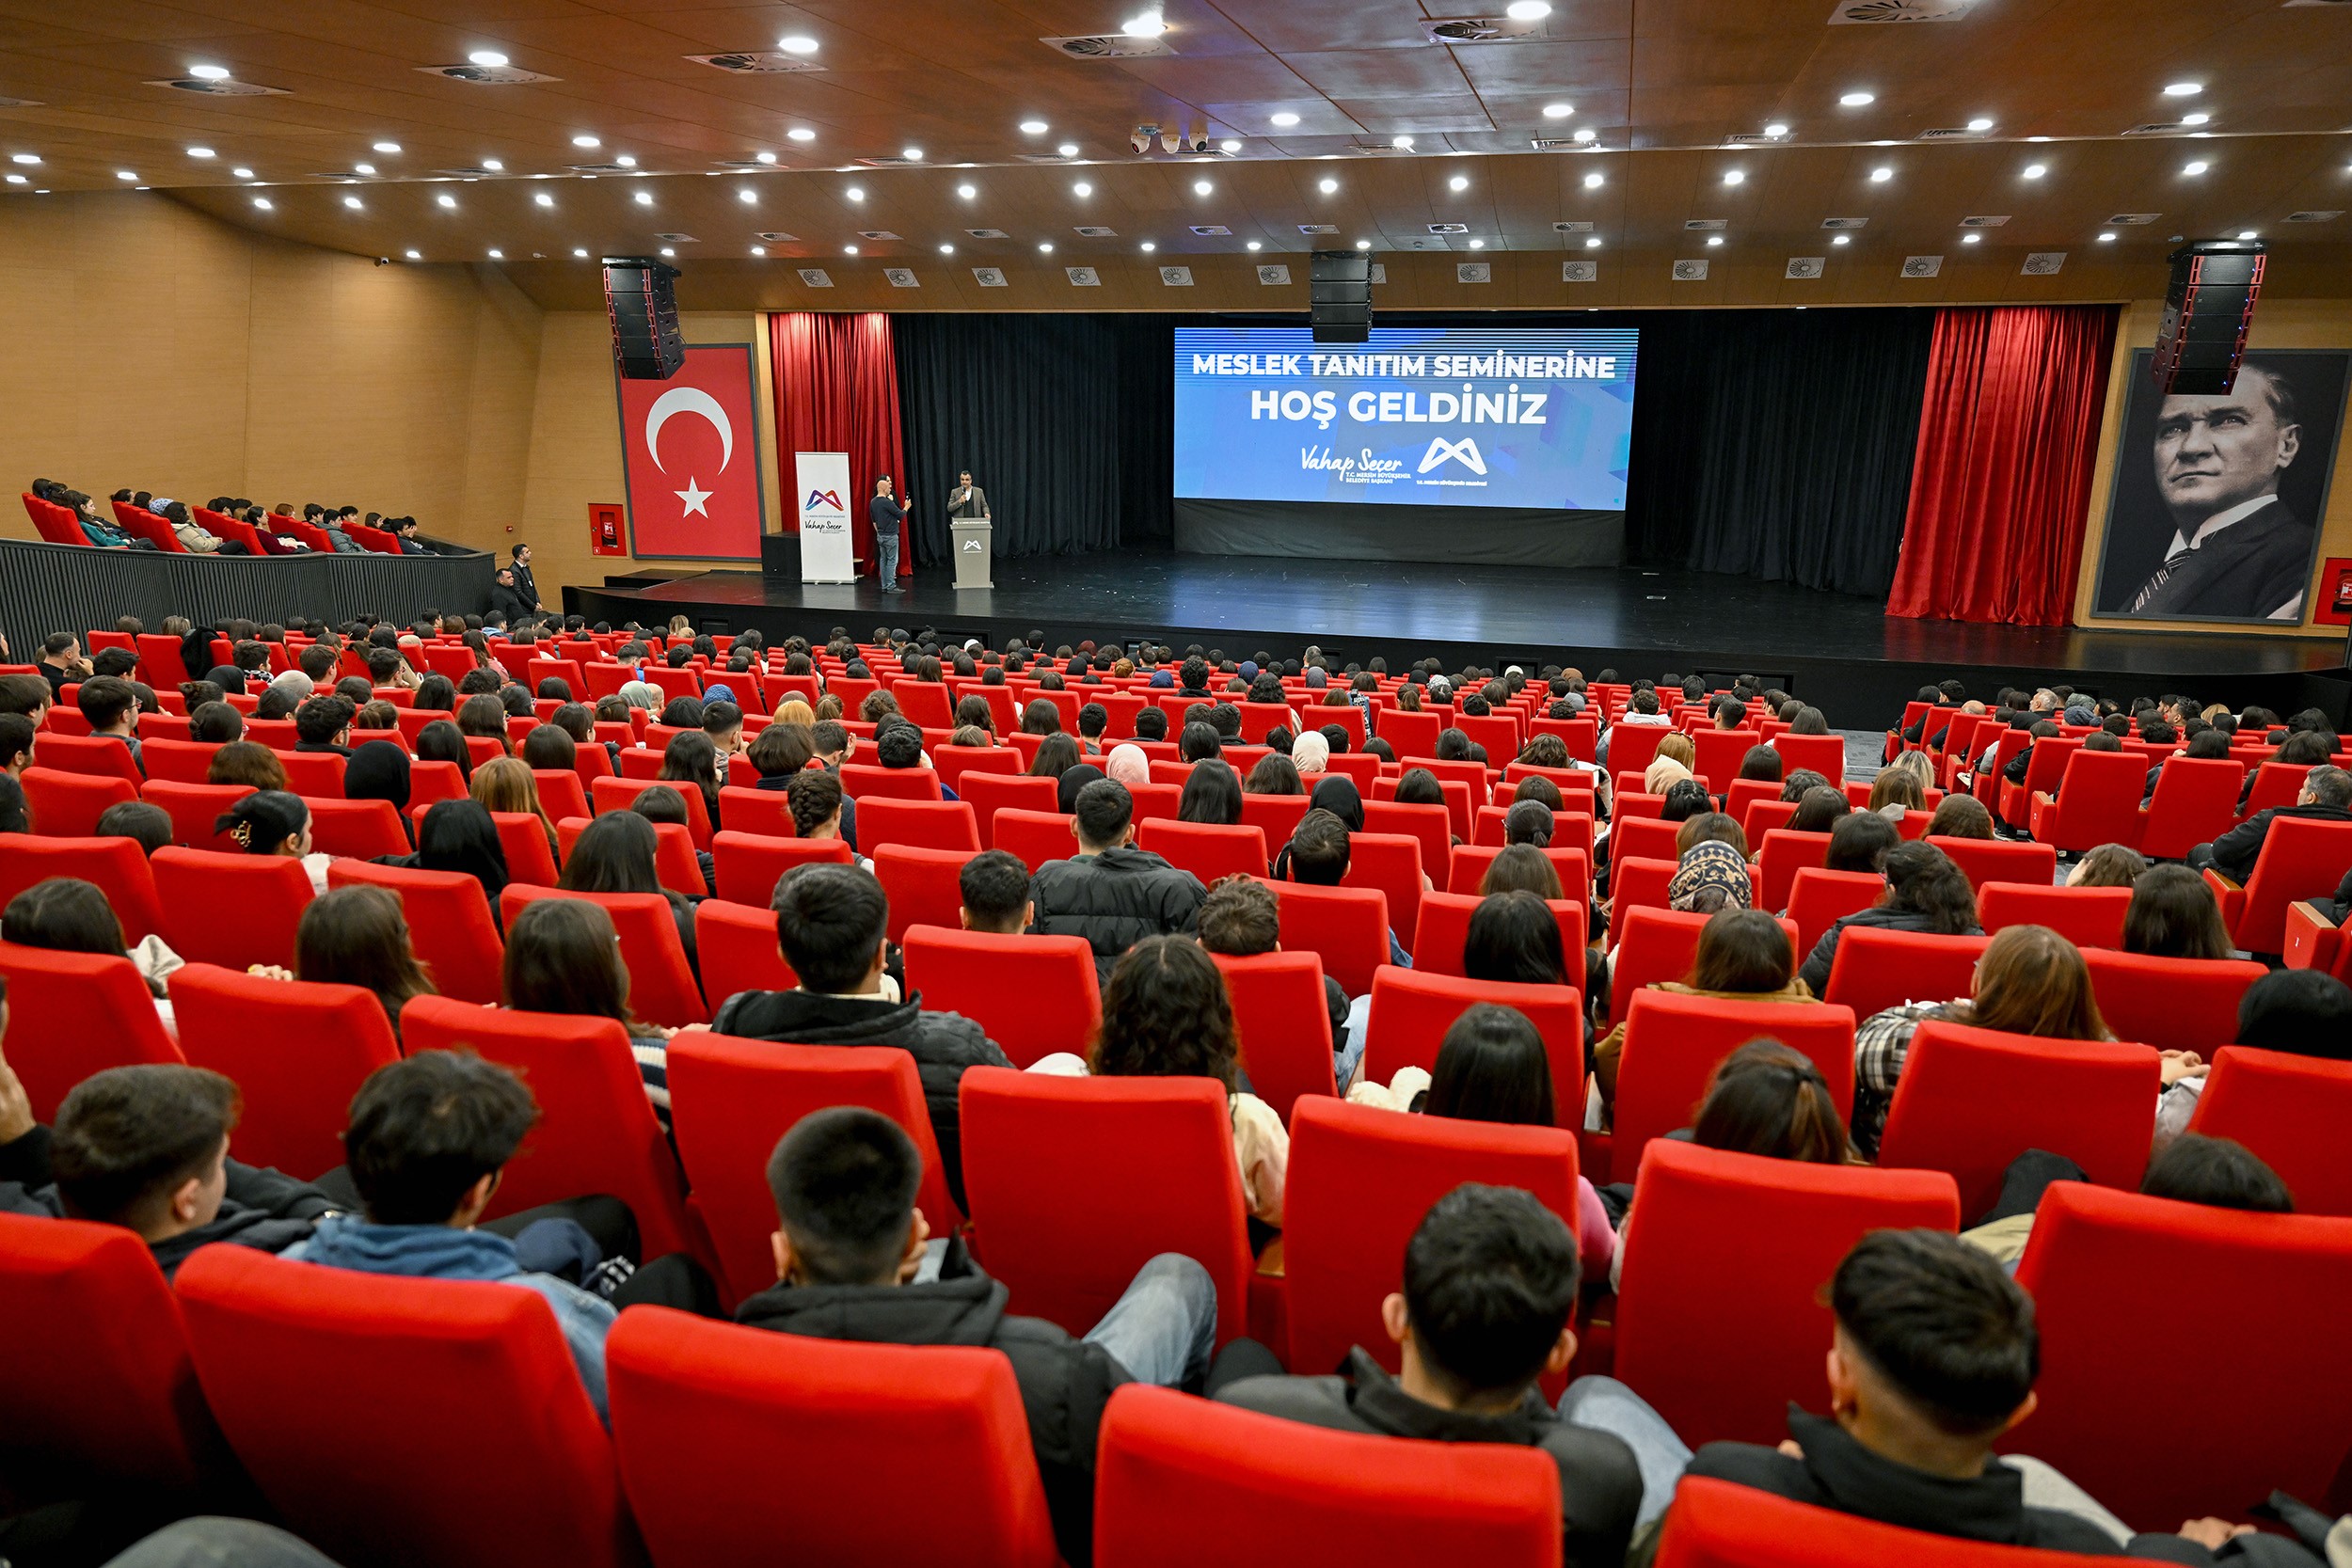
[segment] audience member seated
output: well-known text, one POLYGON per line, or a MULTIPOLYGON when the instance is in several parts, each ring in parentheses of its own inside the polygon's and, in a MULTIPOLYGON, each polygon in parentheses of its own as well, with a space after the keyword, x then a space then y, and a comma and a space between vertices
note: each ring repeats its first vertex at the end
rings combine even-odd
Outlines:
POLYGON ((1242 819, 1242 788, 1232 768, 1220 759, 1207 759, 1194 764, 1180 795, 1178 820, 1182 822, 1221 826, 1238 825, 1242 819))
POLYGON ((2281 816, 2334 822, 2352 822, 2352 772, 2324 765, 2312 768, 2293 807, 2266 808, 2213 842, 2191 847, 2186 862, 2194 869, 2211 868, 2242 884, 2251 876, 2271 822, 2281 816))
POLYGON ((1526 1191, 1465 1183, 1437 1201, 1416 1229, 1404 1258, 1403 1289, 1381 1302, 1382 1325, 1400 1349, 1401 1371, 1393 1378, 1359 1346, 1340 1374, 1240 1378, 1216 1392, 1218 1401, 1318 1427, 1374 1435, 1541 1448, 1559 1467, 1565 1557, 1571 1568, 1613 1568, 1621 1561, 1642 1504, 1645 1480, 1633 1452, 1616 1436, 1584 1423, 1582 1405, 1595 1390, 1580 1379, 1554 1412, 1535 1386, 1539 1377, 1565 1371, 1578 1346, 1572 1324, 1580 1276, 1577 1244, 1561 1220, 1526 1191))
POLYGON ((2111 843, 2095 847, 2082 856, 2069 871, 2064 885, 2070 887, 2131 887, 2149 869, 2149 863, 2136 851, 2122 845, 2111 843))
POLYGON ((2153 957, 2188 959, 2227 959, 2234 951, 2213 891, 2199 874, 2184 865, 2167 864, 2152 867, 2134 880, 2124 921, 2122 951, 2153 957))
POLYGON ((806 1116, 781 1139, 767 1169, 781 1226, 773 1237, 778 1284, 740 1305, 737 1321, 754 1327, 814 1338, 884 1344, 982 1346, 1003 1351, 1018 1384, 1058 1547, 1070 1563, 1090 1563, 1093 1477, 1100 1416, 1112 1390, 1125 1383, 1196 1386, 1209 1371, 1216 1322, 1216 1291, 1208 1272, 1190 1258, 1165 1253, 1147 1261, 1117 1304, 1082 1340, 1045 1321, 1008 1314, 1008 1289, 980 1271, 960 1237, 932 1240, 927 1219, 914 1205, 923 1171, 914 1144, 896 1123, 872 1110, 841 1105, 806 1116))
POLYGON ((438 994, 425 967, 416 958, 400 900, 387 889, 367 884, 327 890, 306 907, 297 927, 296 973, 278 976, 310 982, 356 986, 373 993, 386 1011, 396 1041, 400 1037, 400 1009, 414 996, 438 994))
POLYGON ((95 824, 96 835, 102 837, 129 837, 137 841, 144 855, 151 856, 172 842, 173 826, 168 813, 146 800, 119 801, 101 814, 95 824))
MULTIPOLYGON (((2144 1174, 2140 1190, 2147 1195, 2213 1207, 2254 1212, 2293 1213, 2294 1198, 2274 1170, 2234 1140, 2184 1133, 2159 1141, 2159 1148, 2144 1174)), ((2041 1196, 2054 1181, 2088 1180, 2086 1174, 2073 1162, 2041 1149, 2019 1156, 2007 1172, 1999 1202, 1984 1222, 1962 1233, 1962 1239, 1984 1250, 2013 1275, 2029 1239, 2041 1196)))
POLYGON ((1147 936, 1193 932, 1206 891, 1198 878, 1133 845, 1133 800, 1125 787, 1105 778, 1088 783, 1074 800, 1075 855, 1042 865, 1032 879, 1030 891, 1036 933, 1086 937, 1095 953, 1098 972, 1105 980, 1120 955, 1147 936))
MULTIPOLYGON (((593 819, 578 839, 559 876, 558 887, 567 891, 601 894, 647 894, 660 895, 668 902, 688 964, 699 974, 692 899, 661 884, 655 865, 659 841, 652 821, 635 811, 609 811, 593 819)), ((527 782, 531 775, 518 762, 514 765, 527 782)), ((490 773, 495 762, 483 770, 490 773)))
POLYGON ((1542 899, 1531 892, 1518 891, 1486 895, 1472 912, 1464 943, 1463 969, 1467 979, 1500 984, 1565 985, 1567 978, 1565 951, 1557 920, 1542 899))
POLYGON ((233 802, 215 822, 215 834, 226 834, 247 854, 298 859, 310 879, 315 895, 326 892, 329 856, 312 851, 311 812, 299 797, 285 791, 282 774, 278 787, 264 787, 233 802))
POLYGON ((1027 866, 1020 858, 1003 850, 989 850, 967 861, 960 872, 960 921, 964 929, 984 934, 1015 935, 1024 934, 1033 919, 1027 866))
POLYGON ((140 742, 135 729, 139 706, 134 684, 120 676, 101 673, 80 683, 76 695, 76 706, 89 724, 91 736, 119 739, 128 748, 135 768, 140 768, 140 742))
MULTIPOLYGON (((1210 887, 1199 911, 1199 941, 1207 953, 1236 958, 1255 957, 1279 950, 1279 905, 1273 892, 1257 879, 1236 875, 1223 878, 1210 887)), ((1369 997, 1351 1001, 1344 990, 1327 973, 1324 987, 1334 1049, 1335 1084, 1345 1089, 1362 1054, 1362 1025, 1369 1007, 1369 997)))
POLYGON ((1831 837, 1831 869, 1883 869, 1888 886, 1873 907, 1838 919, 1820 939, 1800 970, 1800 977, 1816 995, 1825 995, 1838 942, 1844 930, 1854 926, 1935 934, 1980 935, 1973 889, 1957 865, 1941 850, 1920 842, 1896 843, 1883 848, 1879 866, 1867 863, 1877 853, 1852 864, 1868 831, 1861 826, 1872 814, 1854 814, 1852 829, 1843 820, 1831 837))
MULTIPOLYGON (((1701 996, 1745 1003, 1809 1003, 1818 999, 1805 981, 1795 974, 1793 950, 1786 928, 1775 915, 1740 907, 1726 907, 1712 913, 1700 930, 1692 971, 1684 980, 1658 982, 1651 989, 1673 994, 1701 996)), ((1625 1034, 1624 1018, 1631 1004, 1629 996, 1615 1005, 1616 1025, 1592 1048, 1593 1082, 1605 1130, 1614 1099, 1625 1034)))
MULTIPOLYGON (((1350 780, 1332 778, 1317 784, 1310 809, 1301 818, 1290 840, 1277 852, 1271 867, 1273 879, 1312 886, 1337 887, 1343 884, 1351 862, 1351 824, 1343 812, 1352 815, 1355 829, 1361 829, 1362 806, 1350 780)), ((1391 927, 1387 932, 1390 964, 1410 968, 1411 960, 1391 927)))
POLYGON ((526 904, 506 937, 502 964, 502 994, 505 1007, 537 1013, 612 1019, 624 1025, 650 1102, 665 1130, 670 1124, 670 1101, 666 1079, 666 1045, 677 1031, 638 1021, 628 1008, 629 974, 621 958, 618 937, 608 911, 588 900, 548 898, 526 904))

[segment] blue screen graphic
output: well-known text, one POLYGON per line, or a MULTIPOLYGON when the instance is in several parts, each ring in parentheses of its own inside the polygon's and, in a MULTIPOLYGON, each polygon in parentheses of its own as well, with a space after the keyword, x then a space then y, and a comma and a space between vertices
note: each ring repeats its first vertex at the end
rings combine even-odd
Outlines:
POLYGON ((1177 498, 1624 511, 1639 336, 1635 329, 1376 327, 1363 345, 1315 344, 1310 328, 1175 328, 1175 493, 1177 498))

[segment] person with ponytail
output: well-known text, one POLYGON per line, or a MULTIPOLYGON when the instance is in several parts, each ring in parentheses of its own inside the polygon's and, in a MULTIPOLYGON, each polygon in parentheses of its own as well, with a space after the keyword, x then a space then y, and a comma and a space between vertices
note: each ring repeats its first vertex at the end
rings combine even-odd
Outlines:
POLYGON ((331 857, 312 851, 311 813, 302 799, 284 790, 263 789, 240 799, 215 819, 215 833, 228 835, 244 853, 292 858, 300 861, 316 896, 327 892, 327 869, 331 857))

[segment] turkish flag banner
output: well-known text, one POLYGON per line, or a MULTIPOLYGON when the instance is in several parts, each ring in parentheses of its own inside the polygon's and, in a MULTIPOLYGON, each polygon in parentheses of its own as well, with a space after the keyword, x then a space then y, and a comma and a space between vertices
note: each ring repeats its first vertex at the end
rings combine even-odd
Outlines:
POLYGON ((763 528, 763 501, 751 344, 689 346, 681 371, 663 381, 616 378, 632 553, 641 558, 758 560, 763 528))

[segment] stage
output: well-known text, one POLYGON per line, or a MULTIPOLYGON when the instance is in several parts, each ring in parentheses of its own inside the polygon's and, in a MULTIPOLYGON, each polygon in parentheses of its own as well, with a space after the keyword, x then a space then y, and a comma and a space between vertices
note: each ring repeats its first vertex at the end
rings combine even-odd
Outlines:
POLYGON ((1221 649, 1236 659, 1266 650, 1286 657, 1315 642, 1338 664, 1384 656, 1391 667, 1434 655, 1447 666, 1570 663, 1589 676, 1613 666, 1625 676, 1699 673, 1712 682, 1748 672, 1820 705, 1837 727, 1870 727, 1895 713, 1918 687, 1954 674, 1987 698, 1998 685, 2060 678, 2082 689, 2121 696, 2176 691, 2238 705, 2256 701, 2283 712, 2316 705, 2343 720, 2351 688, 2342 638, 2273 638, 1988 626, 1888 618, 1879 601, 1724 575, 1629 568, 1548 570, 1123 551, 995 561, 993 588, 957 592, 944 567, 920 567, 907 591, 885 595, 868 580, 854 586, 808 585, 747 572, 640 573, 595 588, 564 587, 564 609, 596 621, 661 623, 681 612, 714 633, 759 628, 771 641, 795 633, 821 642, 836 625, 864 640, 882 626, 991 643, 1041 629, 1048 643, 1141 640, 1221 649))

